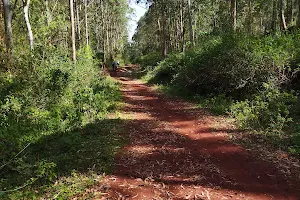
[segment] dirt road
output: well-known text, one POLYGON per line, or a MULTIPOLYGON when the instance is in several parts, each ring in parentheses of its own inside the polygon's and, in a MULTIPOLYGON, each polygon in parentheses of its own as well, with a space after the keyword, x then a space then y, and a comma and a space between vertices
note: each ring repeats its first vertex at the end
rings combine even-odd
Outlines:
POLYGON ((116 159, 116 167, 112 175, 106 178, 105 183, 101 190, 106 193, 105 199, 205 199, 212 200, 241 199, 300 199, 299 185, 287 178, 273 165, 257 158, 242 147, 228 142, 227 133, 235 130, 213 128, 212 116, 200 109, 195 108, 195 106, 180 100, 169 99, 143 83, 130 77, 131 68, 125 68, 112 75, 121 82, 124 99, 126 105, 122 113, 126 122, 126 128, 123 132, 130 140, 130 144, 123 149, 116 159))

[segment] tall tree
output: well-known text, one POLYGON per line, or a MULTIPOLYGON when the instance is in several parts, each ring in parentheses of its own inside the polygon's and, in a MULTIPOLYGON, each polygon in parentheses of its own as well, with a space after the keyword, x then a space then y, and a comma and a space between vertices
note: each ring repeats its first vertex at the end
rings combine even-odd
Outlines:
POLYGON ((298 0, 298 10, 297 23, 297 28, 300 28, 300 0, 298 0))
POLYGON ((85 15, 85 27, 86 41, 86 45, 89 46, 89 38, 88 23, 88 12, 87 8, 88 10, 87 0, 84 0, 85 15))
POLYGON ((231 0, 231 17, 232 29, 235 33, 237 26, 237 1, 235 0, 231 0))
POLYGON ((34 48, 34 39, 32 30, 29 18, 29 10, 30 0, 27 0, 26 2, 23 0, 23 7, 24 17, 27 28, 29 41, 30 43, 30 49, 33 50, 34 48))
POLYGON ((277 0, 272 0, 273 3, 272 8, 272 16, 271 29, 272 31, 276 31, 277 14, 277 0))
POLYGON ((9 55, 10 57, 12 52, 13 46, 13 39, 12 22, 12 16, 13 14, 10 2, 10 0, 2 0, 3 4, 4 21, 5 25, 5 39, 7 51, 9 55))
POLYGON ((188 11, 189 26, 190 37, 190 41, 193 47, 194 45, 195 47, 194 38, 193 24, 192 20, 191 7, 191 0, 188 0, 188 4, 187 9, 188 7, 187 11, 188 9, 187 13, 188 11))
POLYGON ((279 0, 279 10, 280 26, 282 31, 285 31, 287 28, 285 17, 284 12, 284 4, 283 0, 279 0))
POLYGON ((75 28, 74 11, 74 7, 73 0, 69 0, 70 17, 71 28, 71 32, 72 54, 72 58, 75 63, 76 61, 76 49, 75 28))

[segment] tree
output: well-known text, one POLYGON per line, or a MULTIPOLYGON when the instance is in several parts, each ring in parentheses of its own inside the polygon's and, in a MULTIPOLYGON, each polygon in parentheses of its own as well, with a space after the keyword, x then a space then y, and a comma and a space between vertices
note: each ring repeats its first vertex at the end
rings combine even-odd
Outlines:
POLYGON ((30 45, 30 49, 33 50, 34 48, 34 39, 31 26, 29 18, 29 10, 30 0, 27 0, 26 2, 23 0, 23 5, 24 17, 27 28, 28 34, 30 45))
POLYGON ((73 0, 69 0, 70 17, 71 28, 71 32, 72 54, 72 58, 75 63, 76 61, 76 50, 75 29, 74 12, 74 7, 73 0))
POLYGON ((232 29, 235 33, 237 26, 237 18, 236 20, 237 14, 237 1, 235 0, 231 0, 231 17, 232 29))
POLYGON ((13 39, 12 22, 12 11, 11 7, 10 0, 2 0, 3 4, 4 21, 5 27, 5 40, 7 51, 9 55, 10 57, 12 52, 13 46, 13 39))
POLYGON ((194 40, 194 36, 193 25, 191 11, 191 0, 188 0, 188 8, 187 6, 188 10, 187 8, 189 23, 189 27, 190 37, 190 41, 193 46, 195 46, 194 40))
POLYGON ((279 13, 280 23, 281 27, 280 25, 282 31, 285 31, 287 28, 286 22, 284 14, 284 4, 283 0, 279 0, 279 13))

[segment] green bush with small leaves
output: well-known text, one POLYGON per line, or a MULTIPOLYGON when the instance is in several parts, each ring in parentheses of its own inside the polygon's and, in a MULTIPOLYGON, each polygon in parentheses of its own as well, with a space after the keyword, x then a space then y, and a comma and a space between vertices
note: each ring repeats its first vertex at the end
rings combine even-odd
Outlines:
POLYGON ((290 93, 281 91, 273 85, 269 84, 264 84, 264 90, 260 91, 253 99, 242 101, 235 103, 231 108, 231 114, 236 120, 238 125, 242 128, 247 128, 259 130, 266 130, 274 132, 279 132, 283 129, 286 124, 292 120, 289 115, 291 106, 296 102, 296 97, 290 93))
POLYGON ((116 110, 119 104, 121 97, 118 84, 110 78, 100 72, 96 62, 93 58, 93 54, 90 48, 88 47, 78 51, 78 59, 76 63, 71 62, 67 55, 63 53, 59 49, 55 50, 50 48, 35 52, 32 56, 26 59, 15 59, 16 70, 7 71, 5 76, 0 77, 0 161, 1 165, 0 172, 1 177, 0 184, 3 188, 10 185, 14 185, 29 180, 28 184, 35 183, 42 180, 49 181, 55 179, 55 163, 46 160, 42 160, 29 161, 28 151, 32 146, 45 138, 58 133, 70 132, 91 123, 104 119, 109 112, 116 110), (5 178, 5 173, 17 178, 15 181, 5 178), (41 59, 40 52, 44 53, 41 59))

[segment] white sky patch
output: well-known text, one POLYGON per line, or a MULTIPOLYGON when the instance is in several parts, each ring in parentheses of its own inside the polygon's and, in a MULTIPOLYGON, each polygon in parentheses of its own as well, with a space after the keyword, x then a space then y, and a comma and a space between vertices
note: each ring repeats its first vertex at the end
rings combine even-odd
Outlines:
POLYGON ((140 18, 146 13, 147 9, 145 5, 138 5, 132 0, 133 1, 129 2, 130 7, 133 9, 133 13, 130 17, 128 24, 128 37, 129 41, 132 41, 132 38, 134 34, 137 27, 137 24, 140 18))

